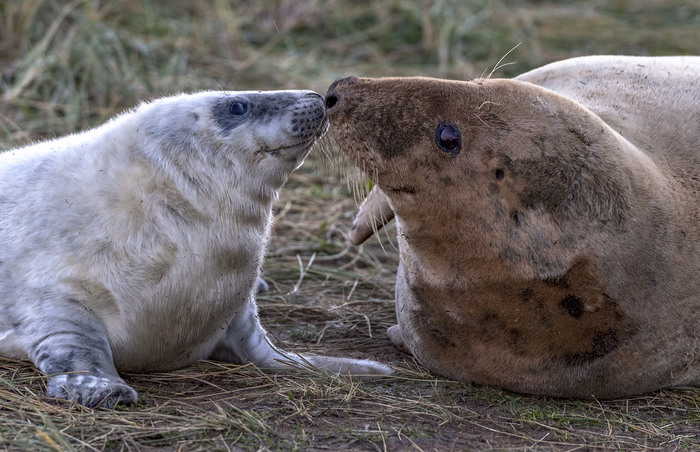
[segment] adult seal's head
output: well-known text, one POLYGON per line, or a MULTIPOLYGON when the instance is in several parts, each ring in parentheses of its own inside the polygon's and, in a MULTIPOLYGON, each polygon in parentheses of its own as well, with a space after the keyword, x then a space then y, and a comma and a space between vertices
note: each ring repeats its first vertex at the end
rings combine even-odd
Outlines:
POLYGON ((700 384, 700 296, 698 245, 700 142, 700 88, 700 58, 589 57, 549 65, 511 80, 480 79, 467 82, 422 78, 346 78, 331 84, 325 99, 333 136, 344 153, 377 184, 362 206, 349 238, 358 244, 395 214, 400 257, 396 288, 398 326, 389 329, 390 336, 438 374, 523 392, 565 397, 613 397, 640 393, 670 385, 700 384))

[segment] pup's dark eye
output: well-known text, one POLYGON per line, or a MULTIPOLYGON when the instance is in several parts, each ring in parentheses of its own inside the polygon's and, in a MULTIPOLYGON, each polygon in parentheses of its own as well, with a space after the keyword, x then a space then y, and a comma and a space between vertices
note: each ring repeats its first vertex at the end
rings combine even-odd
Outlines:
POLYGON ((461 150, 461 134, 457 128, 448 124, 439 124, 436 130, 435 140, 440 149, 449 154, 458 154, 461 150))
POLYGON ((248 109, 247 103, 246 105, 245 103, 238 101, 234 102, 232 102, 229 107, 229 109, 230 113, 236 116, 240 116, 246 113, 248 109))

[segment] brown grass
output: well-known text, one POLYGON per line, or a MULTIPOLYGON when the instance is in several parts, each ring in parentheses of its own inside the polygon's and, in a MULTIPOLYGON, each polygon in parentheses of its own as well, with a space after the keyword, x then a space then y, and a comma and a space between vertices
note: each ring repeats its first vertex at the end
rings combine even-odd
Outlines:
MULTIPOLYGON (((700 449, 700 391, 693 389, 670 390, 624 400, 583 402, 524 396, 437 378, 391 345, 384 332, 394 321, 393 286, 398 256, 392 244, 392 227, 361 247, 349 247, 343 238, 356 207, 346 175, 357 172, 338 160, 332 148, 328 158, 316 153, 289 181, 276 208, 276 226, 264 271, 272 289, 259 297, 262 320, 278 343, 292 349, 380 359, 398 368, 398 375, 363 383, 316 373, 264 373, 254 367, 208 362, 167 374, 124 375, 141 396, 137 405, 112 411, 92 410, 45 397, 43 377, 26 363, 0 360, 0 448, 15 450, 690 450, 700 449)), ((185 90, 309 88, 322 92, 336 78, 347 75, 429 75, 463 79, 490 72, 504 54, 520 43, 494 76, 508 76, 555 59, 590 53, 669 54, 700 53, 700 8, 688 1, 474 1, 266 0, 255 2, 212 0, 198 3, 181 0, 138 2, 11 0, 0 3, 0 149, 89 127, 141 100, 185 90)))

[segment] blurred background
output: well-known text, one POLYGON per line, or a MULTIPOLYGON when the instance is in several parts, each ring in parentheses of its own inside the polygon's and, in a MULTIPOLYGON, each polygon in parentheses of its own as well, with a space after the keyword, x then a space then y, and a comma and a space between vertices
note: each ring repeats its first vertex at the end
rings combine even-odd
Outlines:
POLYGON ((645 55, 700 54, 700 2, 696 0, 491 1, 483 0, 349 0, 145 0, 4 0, 0 2, 0 150, 41 138, 48 138, 89 127, 142 100, 183 91, 206 89, 263 89, 308 88, 323 93, 332 81, 351 73, 360 76, 415 75, 468 79, 487 74, 511 50, 494 76, 508 77, 551 61, 586 54, 624 54, 645 55))

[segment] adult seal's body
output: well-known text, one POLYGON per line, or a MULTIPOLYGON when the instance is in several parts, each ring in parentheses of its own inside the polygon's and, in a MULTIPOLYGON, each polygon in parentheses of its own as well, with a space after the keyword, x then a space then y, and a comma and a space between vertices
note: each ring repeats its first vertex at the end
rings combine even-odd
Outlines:
POLYGON ((182 367, 205 357, 239 363, 252 362, 262 367, 285 367, 285 362, 306 363, 337 373, 387 373, 386 367, 371 361, 294 354, 279 351, 269 343, 256 315, 255 288, 271 227, 273 203, 289 174, 300 165, 314 142, 327 128, 322 97, 310 91, 209 92, 165 98, 143 105, 87 132, 12 150, 0 154, 0 356, 29 359, 49 377, 48 393, 90 406, 114 406, 118 401, 135 402, 137 393, 120 378, 116 370, 163 371, 182 367))
POLYGON ((377 183, 364 204, 349 238, 359 243, 395 213, 400 257, 396 286, 397 325, 389 330, 390 336, 437 374, 527 393, 576 398, 628 396, 672 385, 700 385, 700 58, 585 57, 552 64, 510 80, 446 81, 426 78, 342 79, 330 86, 326 99, 332 133, 343 151, 377 183))

